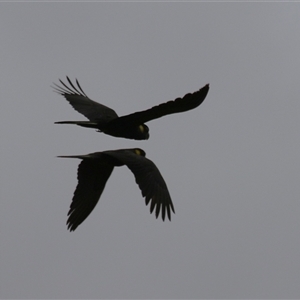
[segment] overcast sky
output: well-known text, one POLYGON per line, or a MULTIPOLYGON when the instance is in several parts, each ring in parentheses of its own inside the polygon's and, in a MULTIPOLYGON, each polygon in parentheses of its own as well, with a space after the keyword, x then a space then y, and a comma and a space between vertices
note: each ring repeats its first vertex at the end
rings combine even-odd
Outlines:
POLYGON ((1 3, 0 17, 1 55, 0 87, 1 103, 0 118, 1 144, 1 211, 0 298, 300 298, 300 219, 299 186, 300 120, 300 59, 300 3, 1 3), (131 172, 127 167, 115 168, 95 211, 71 234, 65 225, 70 204, 77 182, 76 175, 79 159, 57 159, 56 155, 71 155, 139 146, 158 167, 168 186, 176 211, 171 222, 158 219, 151 215, 131 172), (110 107, 122 115, 145 109, 197 90, 206 84, 210 84, 209 94, 201 106, 192 111, 166 117, 149 122, 150 136, 149 141, 135 141, 111 137, 92 130, 70 125, 53 125, 56 120, 86 120, 70 106, 64 98, 52 91, 50 85, 67 75, 73 80, 77 78, 90 98, 110 107))

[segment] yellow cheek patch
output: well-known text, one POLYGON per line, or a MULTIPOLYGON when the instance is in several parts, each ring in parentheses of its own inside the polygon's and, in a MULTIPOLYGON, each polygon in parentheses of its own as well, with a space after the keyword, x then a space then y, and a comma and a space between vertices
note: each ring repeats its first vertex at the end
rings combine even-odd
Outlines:
POLYGON ((143 133, 144 133, 145 129, 143 125, 139 125, 139 131, 143 133))
POLYGON ((141 151, 139 149, 135 149, 135 153, 138 155, 141 155, 141 151))

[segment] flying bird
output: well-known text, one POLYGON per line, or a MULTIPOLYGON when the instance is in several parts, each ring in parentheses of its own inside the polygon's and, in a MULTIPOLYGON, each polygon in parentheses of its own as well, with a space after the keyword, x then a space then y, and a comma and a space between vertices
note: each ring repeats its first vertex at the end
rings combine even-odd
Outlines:
POLYGON ((146 110, 119 117, 113 109, 92 100, 87 96, 81 87, 77 79, 76 80, 77 87, 72 83, 67 75, 67 79, 70 85, 69 86, 59 79, 62 86, 60 86, 54 83, 54 91, 64 96, 74 109, 85 116, 90 121, 65 121, 55 122, 55 124, 75 124, 84 127, 98 129, 98 131, 112 136, 138 140, 144 140, 149 138, 149 127, 143 123, 162 117, 166 115, 183 112, 193 109, 200 105, 203 102, 207 95, 209 90, 209 83, 196 92, 187 94, 182 98, 177 98, 174 100, 158 105, 146 110))
POLYGON ((166 184, 160 172, 154 163, 145 157, 145 153, 142 149, 137 148, 133 149, 125 149, 97 152, 85 155, 61 156, 57 157, 78 158, 82 160, 78 167, 77 175, 78 183, 74 193, 68 214, 67 226, 70 231, 74 231, 89 215, 95 207, 105 187, 106 183, 115 167, 126 165, 132 172, 145 200, 146 205, 150 204, 150 214, 154 211, 157 219, 161 211, 162 220, 164 221, 166 214, 171 222, 171 210, 175 213, 174 207, 166 184))

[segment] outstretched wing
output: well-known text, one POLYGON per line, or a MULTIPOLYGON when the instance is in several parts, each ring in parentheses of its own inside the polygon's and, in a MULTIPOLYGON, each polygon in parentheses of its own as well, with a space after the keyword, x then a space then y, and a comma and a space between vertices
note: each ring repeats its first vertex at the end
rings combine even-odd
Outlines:
POLYGON ((178 98, 172 101, 167 102, 153 107, 147 110, 134 113, 128 115, 122 116, 112 121, 112 122, 120 125, 131 124, 140 124, 148 122, 148 121, 156 119, 166 115, 183 112, 193 109, 199 106, 203 102, 207 95, 209 90, 209 86, 208 84, 199 90, 191 94, 191 93, 186 94, 183 98, 178 98))
POLYGON ((171 219, 171 210, 175 213, 174 207, 166 184, 161 174, 155 164, 150 160, 143 156, 137 155, 134 149, 127 149, 122 150, 110 151, 105 151, 106 154, 111 156, 115 158, 126 165, 131 170, 135 177, 137 183, 141 191, 147 206, 150 202, 150 214, 155 210, 155 214, 157 219, 161 211, 162 218, 164 221, 166 212, 170 221, 171 219))
POLYGON ((84 158, 79 165, 77 175, 78 182, 72 201, 68 215, 67 226, 70 231, 74 231, 89 215, 95 207, 105 187, 106 183, 112 172, 114 167, 113 165, 105 163, 105 161, 100 158, 94 159, 84 158))
POLYGON ((114 110, 110 108, 92 100, 85 94, 80 85, 77 79, 76 80, 77 88, 68 77, 66 77, 70 85, 70 87, 66 85, 63 81, 59 79, 62 86, 60 86, 54 83, 54 91, 60 94, 66 98, 66 99, 71 105, 75 110, 83 115, 91 121, 101 121, 105 122, 109 121, 118 117, 118 116, 114 110))

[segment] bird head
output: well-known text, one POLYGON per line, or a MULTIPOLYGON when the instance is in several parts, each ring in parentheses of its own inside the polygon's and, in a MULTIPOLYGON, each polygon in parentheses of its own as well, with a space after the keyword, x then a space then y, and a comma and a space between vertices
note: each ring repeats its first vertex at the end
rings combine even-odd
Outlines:
POLYGON ((143 124, 136 126, 136 133, 135 135, 136 139, 141 140, 149 139, 149 127, 147 125, 143 124))
POLYGON ((136 155, 145 157, 146 155, 145 151, 139 148, 135 148, 131 150, 136 154, 136 155))

